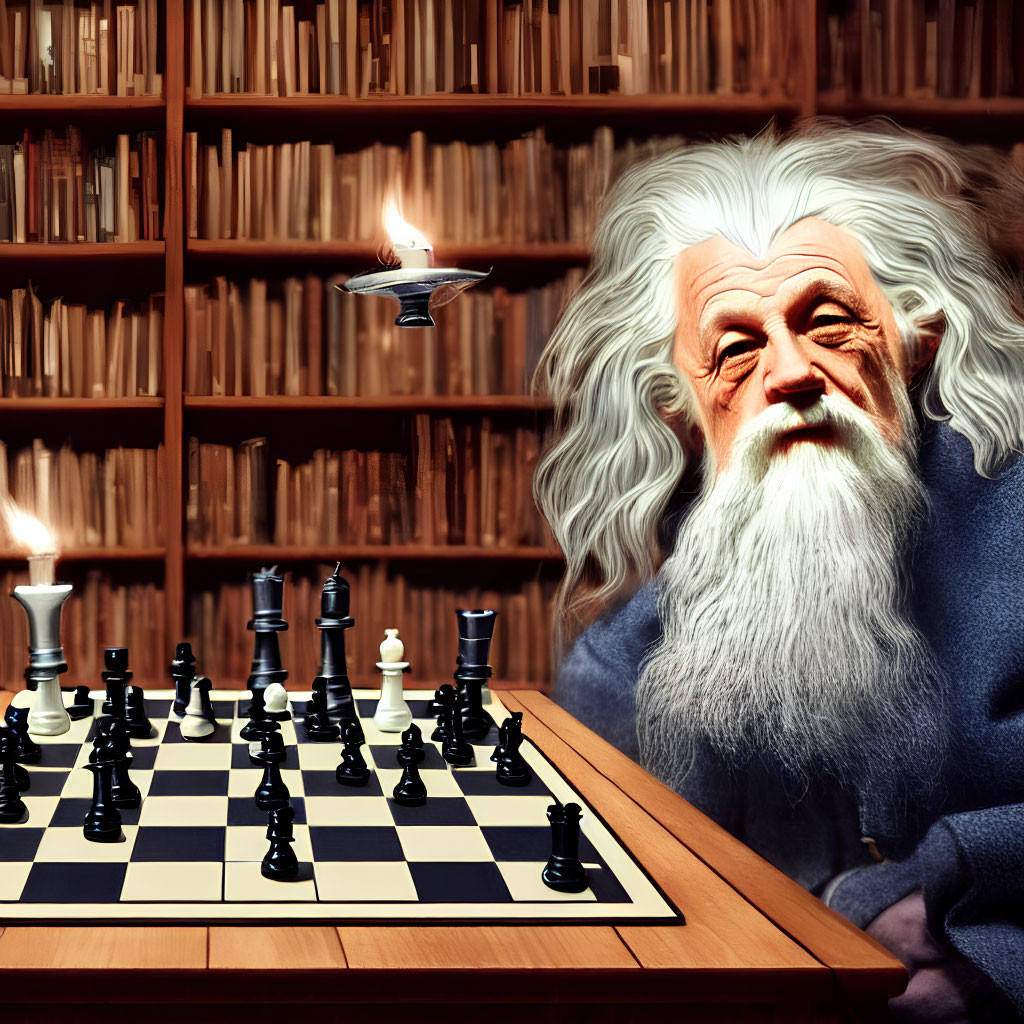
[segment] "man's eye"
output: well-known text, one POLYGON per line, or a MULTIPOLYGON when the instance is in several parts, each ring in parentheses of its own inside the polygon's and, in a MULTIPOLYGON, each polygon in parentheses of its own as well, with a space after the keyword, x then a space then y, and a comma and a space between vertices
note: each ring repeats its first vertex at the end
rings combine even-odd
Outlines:
POLYGON ((718 361, 720 366, 730 359, 744 355, 757 347, 757 343, 752 339, 746 339, 729 343, 720 351, 718 361))
POLYGON ((852 317, 848 315, 838 314, 822 314, 814 317, 812 323, 812 327, 825 327, 852 323, 852 317))

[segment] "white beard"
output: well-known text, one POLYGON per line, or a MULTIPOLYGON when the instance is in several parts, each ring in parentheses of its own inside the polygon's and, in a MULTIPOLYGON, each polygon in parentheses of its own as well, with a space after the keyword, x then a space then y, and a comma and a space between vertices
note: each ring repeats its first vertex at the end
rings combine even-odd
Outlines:
POLYGON ((697 498, 660 573, 658 607, 664 635, 642 664, 636 699, 641 761, 654 773, 680 792, 701 748, 708 744, 734 769, 757 757, 779 765, 799 786, 827 772, 843 783, 865 782, 868 776, 927 776, 942 745, 940 676, 929 646, 905 613, 905 559, 928 503, 915 464, 916 430, 905 389, 895 387, 906 440, 893 448, 868 415, 846 399, 827 396, 803 412, 787 404, 772 406, 743 432, 733 448, 730 466, 697 498), (831 424, 837 440, 828 445, 798 440, 782 453, 775 448, 781 432, 801 422, 831 424))

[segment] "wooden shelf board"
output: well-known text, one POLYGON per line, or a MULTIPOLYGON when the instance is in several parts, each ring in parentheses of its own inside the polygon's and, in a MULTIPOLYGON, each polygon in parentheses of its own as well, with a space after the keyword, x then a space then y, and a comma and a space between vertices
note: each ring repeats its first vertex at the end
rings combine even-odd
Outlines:
POLYGON ((111 114, 129 112, 163 112, 166 105, 163 96, 133 96, 62 94, 30 94, 22 95, 0 94, 0 114, 29 114, 48 113, 76 116, 84 114, 111 114))
MULTIPOLYGON (((73 548, 62 551, 57 560, 59 573, 60 564, 68 562, 85 562, 94 561, 99 563, 114 562, 154 562, 164 559, 165 549, 161 547, 136 548, 118 547, 99 547, 97 548, 73 548)), ((0 551, 0 564, 24 562, 28 555, 28 551, 6 548, 0 551)))
POLYGON ((433 545, 355 545, 289 546, 268 544, 264 545, 209 546, 190 545, 185 548, 187 560, 216 562, 235 561, 250 561, 268 564, 283 564, 293 561, 302 561, 399 560, 476 561, 489 559, 523 561, 562 561, 561 552, 542 547, 501 548, 433 545))
POLYGON ((93 263, 97 261, 127 261, 146 260, 156 262, 162 261, 165 254, 165 243, 161 241, 142 241, 125 243, 55 242, 46 243, 34 242, 23 243, 0 242, 0 263, 22 263, 31 261, 38 264, 77 261, 93 263))
POLYGON ((120 413, 147 412, 163 410, 164 401, 162 397, 111 398, 53 397, 33 397, 0 398, 0 415, 46 412, 105 413, 116 412, 120 413))
POLYGON ((526 395, 403 395, 381 396, 303 396, 283 395, 261 396, 189 396, 184 399, 185 409, 197 411, 258 411, 319 412, 342 410, 360 411, 499 412, 538 412, 551 410, 553 403, 526 395))
POLYGON ((883 96, 875 97, 848 97, 822 94, 818 101, 818 112, 822 114, 855 117, 883 114, 895 117, 904 116, 916 118, 925 117, 943 119, 970 116, 993 116, 1017 118, 1024 118, 1024 97, 950 98, 927 97, 923 98, 912 98, 883 96))

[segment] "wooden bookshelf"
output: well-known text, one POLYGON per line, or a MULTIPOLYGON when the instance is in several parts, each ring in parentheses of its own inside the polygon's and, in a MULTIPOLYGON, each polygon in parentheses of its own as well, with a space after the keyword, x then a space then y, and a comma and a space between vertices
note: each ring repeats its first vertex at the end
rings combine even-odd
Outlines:
MULTIPOLYGON (((28 270, 71 278, 88 273, 123 274, 126 283, 159 278, 153 289, 165 292, 163 348, 164 395, 158 399, 0 399, 0 423, 43 423, 83 434, 110 420, 123 430, 158 422, 166 466, 156 498, 168 512, 171 526, 163 548, 68 550, 61 560, 75 563, 163 565, 168 646, 185 635, 190 572, 240 571, 246 565, 278 563, 289 566, 338 560, 387 564, 396 561, 459 566, 461 571, 498 562, 512 579, 524 579, 529 572, 557 570, 562 554, 543 547, 388 546, 364 545, 310 547, 259 545, 208 547, 185 542, 185 454, 188 435, 241 429, 249 421, 266 421, 266 431, 291 430, 313 446, 338 443, 312 429, 323 419, 366 416, 360 427, 369 437, 394 415, 424 413, 546 419, 551 405, 524 395, 345 397, 294 395, 215 397, 184 394, 184 284, 208 282, 218 275, 285 277, 301 267, 326 274, 330 268, 353 273, 375 265, 376 249, 369 244, 346 242, 204 240, 185 237, 184 137, 187 130, 214 137, 220 127, 230 127, 239 139, 253 131, 264 141, 315 137, 362 145, 380 135, 393 140, 418 129, 470 140, 504 137, 523 129, 550 124, 553 139, 559 131, 585 132, 605 123, 626 134, 679 132, 703 136, 762 129, 772 118, 781 125, 818 113, 858 118, 880 113, 909 124, 957 133, 1011 138, 1024 133, 1024 96, 971 99, 855 98, 817 90, 824 0, 793 0, 795 53, 787 90, 773 94, 512 96, 493 94, 346 97, 334 95, 273 96, 244 94, 190 96, 186 86, 187 0, 165 0, 162 44, 165 54, 164 97, 0 95, 0 118, 7 126, 81 120, 106 131, 161 128, 164 151, 163 241, 129 243, 0 245, 0 273, 23 282, 28 270)), ((516 273, 528 269, 548 274, 588 263, 588 248, 577 244, 511 245, 438 244, 436 263, 516 273)), ((14 565, 20 556, 7 551, 0 563, 14 565)))
MULTIPOLYGON (((99 565, 110 563, 150 563, 162 561, 166 556, 166 549, 162 547, 133 548, 125 547, 96 547, 94 548, 69 548, 61 551, 58 564, 65 563, 95 563, 99 565)), ((0 564, 5 566, 25 562, 28 552, 8 549, 3 549, 0 553, 0 564)))

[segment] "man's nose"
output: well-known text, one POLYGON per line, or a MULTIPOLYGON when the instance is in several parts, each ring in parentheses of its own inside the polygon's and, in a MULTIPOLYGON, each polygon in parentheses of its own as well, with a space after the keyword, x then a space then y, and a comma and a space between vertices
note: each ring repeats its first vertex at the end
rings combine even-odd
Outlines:
POLYGON ((813 404, 825 391, 825 381, 819 369, 812 363, 811 354, 804 341, 787 328, 781 328, 772 332, 768 338, 766 348, 767 365, 764 377, 764 387, 767 400, 772 404, 784 401, 799 407, 813 404))

